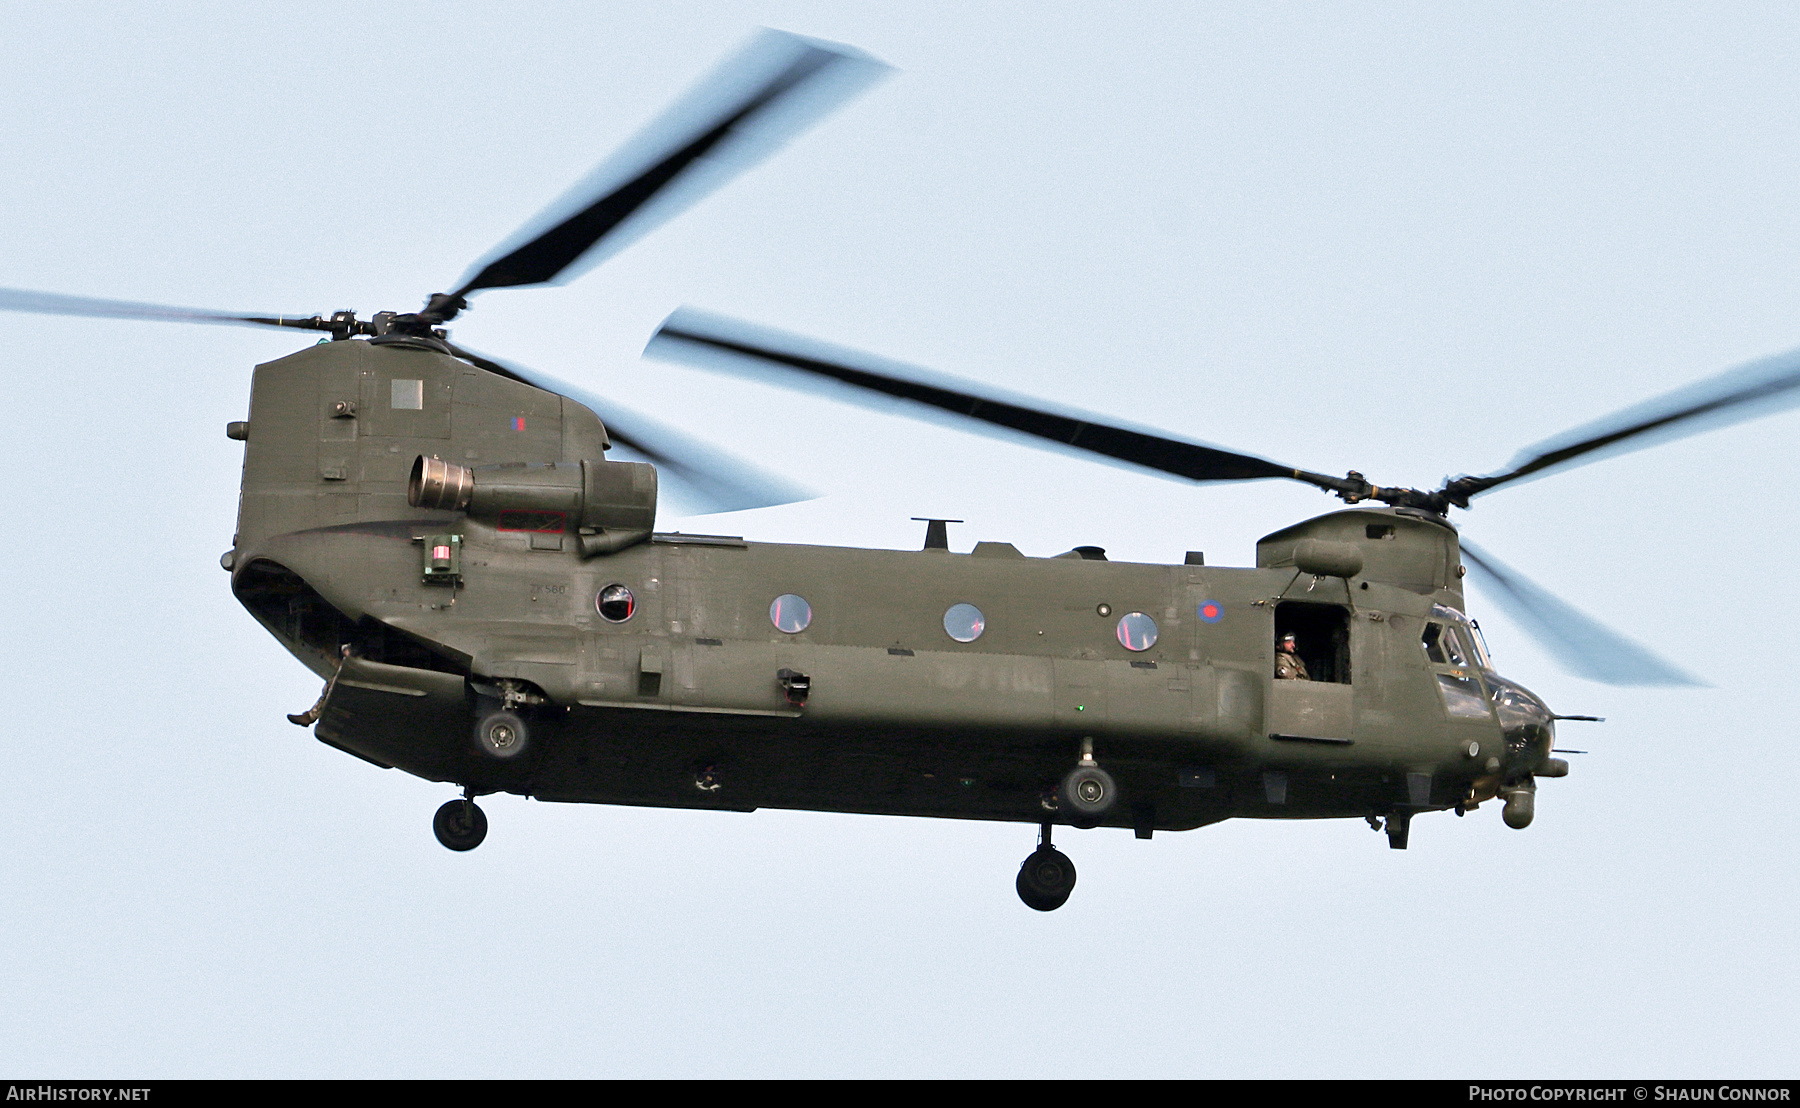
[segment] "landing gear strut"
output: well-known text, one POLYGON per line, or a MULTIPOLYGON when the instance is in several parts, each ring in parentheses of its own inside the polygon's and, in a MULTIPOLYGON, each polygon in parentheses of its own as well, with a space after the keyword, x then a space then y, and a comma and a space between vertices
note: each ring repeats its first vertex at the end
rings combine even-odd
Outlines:
POLYGON ((1039 846, 1023 863, 1016 881, 1016 889, 1022 901, 1032 909, 1045 912, 1056 910, 1066 902, 1076 882, 1076 872, 1071 859, 1051 846, 1051 824, 1045 822, 1041 825, 1039 846))
POLYGON ((469 851, 480 845, 487 834, 488 826, 485 813, 467 796, 462 799, 449 801, 438 809, 433 820, 433 830, 442 845, 454 851, 469 851))
POLYGON ((525 753, 530 745, 529 729, 522 713, 528 708, 546 703, 544 698, 517 680, 501 679, 494 687, 481 687, 477 703, 477 718, 474 731, 474 745, 484 756, 501 761, 512 760, 525 753))

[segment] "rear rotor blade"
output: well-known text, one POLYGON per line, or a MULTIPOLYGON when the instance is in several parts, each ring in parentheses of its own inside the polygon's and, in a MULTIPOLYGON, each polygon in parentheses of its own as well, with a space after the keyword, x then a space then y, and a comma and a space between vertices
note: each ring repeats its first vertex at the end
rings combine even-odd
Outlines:
POLYGON ((70 296, 27 290, 0 288, 0 310, 101 318, 299 328, 314 330, 330 330, 329 326, 317 317, 257 316, 135 302, 70 296))
POLYGON ((961 429, 1020 435, 1039 445, 1052 445, 1199 482, 1289 477, 1336 491, 1345 481, 1282 466, 1261 458, 1169 437, 1152 429, 1113 424, 1077 411, 1056 412, 1029 398, 1009 395, 952 377, 684 308, 668 318, 647 346, 646 354, 810 392, 828 389, 853 402, 880 409, 898 408, 910 415, 932 417, 947 413, 961 429))
POLYGON ((766 30, 741 54, 724 64, 683 100, 475 268, 452 298, 483 289, 533 285, 568 279, 619 250, 653 226, 769 154, 794 135, 883 74, 888 67, 851 48, 766 30))
POLYGON ((818 495, 802 486, 707 445, 656 420, 536 371, 453 347, 453 352, 481 367, 532 386, 576 400, 598 415, 613 441, 641 455, 657 466, 660 474, 678 484, 677 494, 695 502, 703 514, 746 510, 808 500, 818 495))
POLYGON ((1464 539, 1460 546, 1466 562, 1493 587, 1493 599, 1524 626, 1566 668, 1581 677, 1614 686, 1701 686, 1702 682, 1580 612, 1464 539))
POLYGON ((1510 482, 1541 476, 1551 470, 1594 461, 1725 426, 1800 405, 1800 351, 1793 351, 1751 363, 1580 426, 1523 451, 1503 473, 1485 477, 1464 477, 1451 482, 1449 488, 1460 490, 1466 498, 1510 482))

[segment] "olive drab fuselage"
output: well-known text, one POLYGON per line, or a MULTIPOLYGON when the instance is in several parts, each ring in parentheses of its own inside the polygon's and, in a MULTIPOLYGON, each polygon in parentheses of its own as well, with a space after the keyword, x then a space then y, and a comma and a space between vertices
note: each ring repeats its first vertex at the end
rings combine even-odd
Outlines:
POLYGON ((1117 779, 1119 802, 1096 822, 1138 830, 1186 829, 1231 817, 1298 818, 1391 816, 1478 802, 1529 779, 1550 757, 1551 715, 1535 697, 1493 674, 1463 615, 1456 530, 1421 510, 1352 508, 1292 526, 1259 542, 1256 568, 1116 563, 1082 556, 1026 557, 1005 543, 979 543, 970 554, 779 545, 712 536, 642 533, 628 524, 654 508, 655 478, 610 467, 603 424, 583 406, 420 345, 355 340, 326 342, 257 368, 249 407, 238 531, 227 562, 236 596, 297 658, 334 684, 317 729, 319 739, 375 763, 483 792, 506 791, 551 800, 736 809, 766 807, 1055 822, 1057 785, 1086 750, 1117 779), (482 697, 516 707, 532 738, 519 758, 495 758, 472 732, 482 697), (407 485, 421 456, 434 472, 467 470, 476 491, 466 507, 413 507, 407 485), (1275 680, 1276 637, 1294 630, 1312 680, 1275 680))

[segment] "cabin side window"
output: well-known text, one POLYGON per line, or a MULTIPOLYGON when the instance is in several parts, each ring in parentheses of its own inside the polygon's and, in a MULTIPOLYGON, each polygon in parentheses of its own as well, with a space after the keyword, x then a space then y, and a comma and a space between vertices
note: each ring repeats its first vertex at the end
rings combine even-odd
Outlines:
POLYGON ((1275 615, 1275 677, 1282 679, 1347 684, 1351 683, 1350 612, 1345 606, 1292 601, 1277 604, 1275 615))

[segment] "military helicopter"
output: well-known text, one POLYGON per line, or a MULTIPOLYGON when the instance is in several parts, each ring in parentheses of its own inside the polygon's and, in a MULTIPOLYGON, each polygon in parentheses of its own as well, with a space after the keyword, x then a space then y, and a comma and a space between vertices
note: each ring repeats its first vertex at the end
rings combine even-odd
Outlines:
POLYGON ((1265 536, 1251 568, 1114 563, 1096 546, 1038 559, 997 541, 952 554, 945 520, 927 520, 923 548, 904 551, 795 546, 655 530, 661 479, 690 484, 717 510, 782 503, 796 488, 615 405, 451 343, 446 327, 479 291, 561 282, 616 250, 880 75, 880 64, 849 48, 768 33, 629 147, 417 313, 247 315, 0 289, 0 308, 87 316, 293 328, 323 333, 320 343, 255 368, 247 419, 226 428, 245 447, 237 533, 221 562, 243 607, 328 687, 315 711, 297 715, 322 742, 375 764, 460 788, 432 820, 444 847, 473 850, 488 832, 477 797, 503 791, 543 800, 746 811, 764 807, 996 820, 1036 825, 1039 839, 1014 882, 1025 905, 1058 909, 1075 886, 1075 866, 1050 840, 1055 826, 1130 828, 1140 839, 1235 818, 1362 818, 1405 849, 1414 815, 1499 803, 1509 827, 1533 822, 1537 780, 1568 772, 1553 739, 1559 716, 1531 691, 1496 673, 1462 597, 1465 566, 1487 574, 1578 672, 1615 683, 1683 683, 1691 678, 1569 608, 1463 540, 1448 513, 1501 486, 1796 402, 1800 356, 1771 359, 1625 411, 1529 449, 1506 470, 1423 489, 1378 486, 1354 471, 1340 478, 1116 423, 688 309, 669 317, 649 352, 927 414, 1195 482, 1289 479, 1320 487, 1349 506, 1265 536), (651 461, 608 460, 615 442, 651 461))

